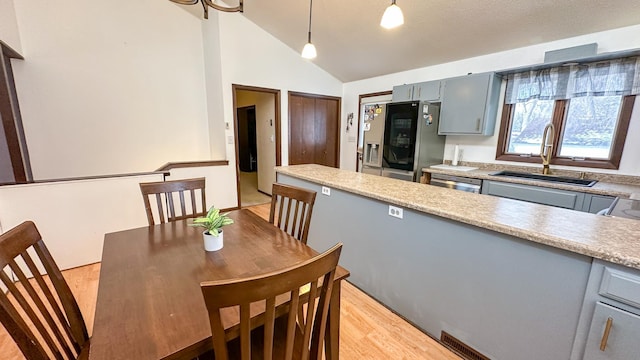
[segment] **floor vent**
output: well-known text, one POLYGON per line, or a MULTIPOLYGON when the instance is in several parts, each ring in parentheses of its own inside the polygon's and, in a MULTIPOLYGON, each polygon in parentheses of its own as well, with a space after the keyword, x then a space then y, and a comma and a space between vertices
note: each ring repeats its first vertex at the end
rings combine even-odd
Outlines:
POLYGON ((462 357, 467 360, 490 360, 489 358, 483 355, 471 347, 444 331, 441 331, 441 342, 449 347, 462 357))

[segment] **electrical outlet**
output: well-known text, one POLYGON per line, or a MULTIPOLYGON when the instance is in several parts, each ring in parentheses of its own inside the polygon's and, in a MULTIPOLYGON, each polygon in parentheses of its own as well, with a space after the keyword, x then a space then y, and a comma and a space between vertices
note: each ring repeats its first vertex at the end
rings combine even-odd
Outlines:
POLYGON ((328 188, 330 187, 322 186, 322 194, 329 196, 330 196, 330 190, 332 189, 328 188))
POLYGON ((401 219, 403 218, 403 209, 401 208, 390 205, 389 204, 389 209, 388 214, 393 217, 395 217, 401 219))

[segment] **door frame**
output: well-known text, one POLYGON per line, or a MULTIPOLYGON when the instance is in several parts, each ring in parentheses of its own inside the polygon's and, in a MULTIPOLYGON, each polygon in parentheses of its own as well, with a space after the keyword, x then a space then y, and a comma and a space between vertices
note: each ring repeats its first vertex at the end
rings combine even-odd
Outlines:
POLYGON ((291 106, 291 97, 296 96, 316 99, 333 100, 337 100, 338 104, 337 109, 338 109, 337 118, 338 123, 336 129, 336 133, 334 134, 336 137, 336 168, 340 168, 340 145, 341 139, 340 135, 342 122, 341 123, 342 105, 342 99, 341 97, 326 95, 308 93, 292 91, 288 91, 288 136, 288 154, 291 154, 291 113, 292 115, 291 106))
POLYGON ((234 132, 234 137, 236 182, 237 202, 238 200, 237 208, 242 208, 240 181, 239 156, 238 134, 237 103, 237 91, 248 91, 266 93, 274 95, 275 120, 275 142, 276 166, 281 166, 281 92, 279 89, 275 89, 251 86, 246 85, 232 84, 233 106, 234 132))
MULTIPOLYGON (((389 91, 384 91, 364 94, 360 94, 358 100, 358 106, 357 129, 357 135, 356 144, 360 144, 361 137, 360 128, 361 124, 362 100, 366 98, 379 96, 392 95, 392 90, 387 90, 389 91)), ((360 171, 359 167, 361 154, 356 151, 356 172, 360 171)))

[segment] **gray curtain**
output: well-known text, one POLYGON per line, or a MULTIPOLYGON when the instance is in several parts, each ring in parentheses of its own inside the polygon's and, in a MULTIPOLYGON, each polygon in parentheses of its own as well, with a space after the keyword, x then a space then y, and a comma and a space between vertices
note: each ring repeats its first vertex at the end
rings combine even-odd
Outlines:
POLYGON ((507 76, 507 85, 505 101, 508 105, 520 102, 526 102, 533 99, 546 100, 552 100, 569 99, 575 97, 588 96, 637 95, 640 91, 640 57, 629 57, 620 59, 552 68, 534 71, 511 74, 507 76))

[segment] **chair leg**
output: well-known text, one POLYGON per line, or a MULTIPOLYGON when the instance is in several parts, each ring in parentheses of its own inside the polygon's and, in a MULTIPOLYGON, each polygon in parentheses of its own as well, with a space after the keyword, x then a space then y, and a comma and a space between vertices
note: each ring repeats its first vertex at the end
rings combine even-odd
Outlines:
POLYGON ((332 291, 329 308, 327 327, 325 333, 325 360, 339 359, 339 339, 340 317, 340 307, 341 285, 341 281, 339 281, 334 284, 332 291))

